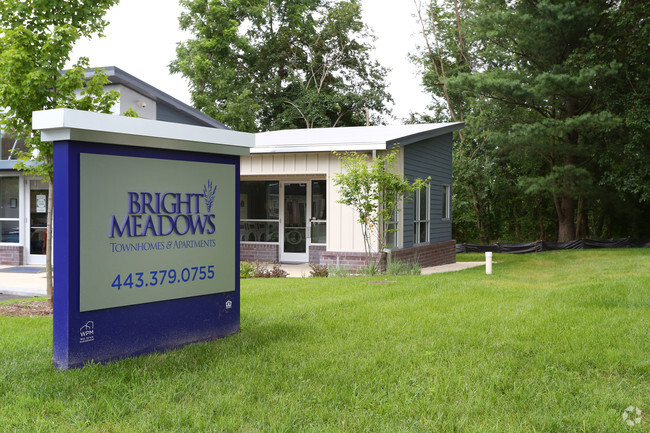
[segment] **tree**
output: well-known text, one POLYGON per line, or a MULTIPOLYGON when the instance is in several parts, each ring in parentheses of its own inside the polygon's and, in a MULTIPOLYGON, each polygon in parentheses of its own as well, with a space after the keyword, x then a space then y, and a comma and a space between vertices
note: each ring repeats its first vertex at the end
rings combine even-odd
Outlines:
POLYGON ((387 223, 393 219, 399 210, 399 201, 411 199, 409 194, 425 186, 428 180, 416 179, 411 183, 395 171, 396 162, 399 150, 393 150, 383 156, 378 155, 370 161, 368 155, 354 152, 343 154, 337 154, 341 160, 342 171, 333 175, 334 185, 338 187, 340 196, 338 202, 352 207, 357 213, 359 223, 361 224, 367 265, 369 269, 378 269, 380 258, 378 254, 373 262, 373 254, 384 251, 388 234, 396 230, 388 228, 387 223))
POLYGON ((498 237, 499 231, 495 222, 495 207, 492 202, 499 188, 496 182, 504 179, 498 157, 488 138, 485 122, 490 120, 486 114, 493 108, 486 99, 451 91, 447 81, 461 73, 474 73, 476 67, 475 52, 476 48, 467 36, 466 22, 472 11, 473 1, 428 2, 425 6, 420 0, 414 0, 423 43, 419 53, 411 56, 411 60, 421 67, 423 87, 435 98, 429 108, 436 110, 434 116, 426 116, 418 120, 426 122, 466 122, 465 128, 455 134, 453 145, 453 193, 454 239, 471 240, 487 243, 498 237))
MULTIPOLYGON (((424 59, 424 81, 435 96, 443 95, 449 107, 464 100, 466 121, 484 130, 488 165, 494 162, 499 170, 494 173, 513 181, 504 185, 519 197, 516 201, 491 203, 500 206, 512 206, 511 219, 521 219, 520 204, 525 199, 537 208, 526 211, 526 220, 539 219, 539 237, 547 236, 547 199, 554 205, 557 240, 569 240, 590 234, 590 214, 592 221, 607 180, 630 192, 641 194, 643 181, 649 175, 645 165, 635 166, 636 178, 624 180, 614 164, 606 163, 608 149, 628 149, 629 155, 646 154, 640 141, 626 147, 621 139, 621 126, 629 124, 631 109, 626 113, 622 107, 634 108, 638 117, 647 105, 647 67, 642 59, 647 58, 648 44, 638 42, 648 40, 646 2, 586 0, 519 0, 511 2, 439 0, 432 1, 428 21, 438 36, 436 50, 427 49, 424 53, 435 52, 437 63, 424 59)), ((476 145, 461 140, 461 144, 473 154, 483 154, 476 145)), ((493 183, 485 191, 496 192, 493 183)), ((644 136, 637 126, 636 137, 644 136)), ((523 227, 517 223, 509 228, 523 227)))
POLYGON ((594 160, 594 168, 602 196, 592 204, 598 207, 600 212, 593 222, 595 232, 604 237, 621 233, 626 236, 647 236, 650 232, 650 139, 650 69, 647 62, 650 57, 650 26, 647 21, 650 14, 650 2, 624 1, 617 8, 610 11, 612 28, 607 38, 599 43, 600 49, 594 54, 600 63, 611 62, 618 65, 616 76, 600 88, 600 98, 609 110, 622 120, 617 127, 600 136, 592 133, 591 140, 601 140, 605 145, 594 160))
POLYGON ((602 1, 586 1, 578 3, 569 0, 541 1, 524 0, 506 4, 482 1, 472 23, 481 42, 478 54, 485 70, 472 74, 460 74, 448 84, 459 91, 467 91, 511 107, 516 114, 514 121, 504 122, 503 127, 492 131, 494 138, 509 150, 529 150, 545 163, 544 171, 519 179, 528 193, 545 193, 551 196, 557 213, 558 241, 571 240, 577 237, 586 199, 593 192, 596 181, 589 165, 603 146, 602 141, 589 139, 590 135, 606 133, 620 122, 601 100, 599 90, 617 76, 620 65, 615 62, 599 60, 596 56, 606 38, 613 36, 616 4, 602 1))
MULTIPOLYGON (((27 147, 17 167, 31 174, 41 176, 48 182, 51 198, 53 181, 52 144, 40 141, 40 132, 32 132, 32 111, 64 107, 93 111, 109 112, 118 96, 117 92, 103 93, 103 84, 108 82, 105 74, 97 73, 89 80, 85 81, 85 70, 88 66, 88 59, 82 58, 68 72, 62 72, 75 42, 82 36, 88 37, 102 30, 106 24, 103 17, 107 9, 118 0, 99 0, 91 2, 76 0, 63 2, 55 0, 5 0, 0 11, 0 108, 0 127, 15 138, 24 140, 27 147)), ((51 305, 53 292, 51 259, 52 231, 52 199, 48 203, 46 257, 48 301, 51 305)))
POLYGON ((385 103, 390 100, 384 80, 386 70, 370 60, 370 37, 360 18, 360 0, 180 0, 186 10, 180 17, 180 28, 193 32, 194 38, 177 45, 177 59, 169 65, 172 72, 181 74, 189 80, 194 106, 237 130, 253 132, 263 130, 364 125, 368 122, 377 123, 387 111, 385 103), (367 110, 373 114, 367 118, 367 110))

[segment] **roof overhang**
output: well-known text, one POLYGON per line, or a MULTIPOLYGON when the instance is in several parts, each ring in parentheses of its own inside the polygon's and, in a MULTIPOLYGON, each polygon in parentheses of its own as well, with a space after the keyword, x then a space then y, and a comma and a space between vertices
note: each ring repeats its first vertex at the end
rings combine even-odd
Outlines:
POLYGON ((105 71, 110 82, 114 84, 123 85, 157 102, 163 102, 171 109, 177 111, 209 126, 221 129, 231 129, 220 122, 160 90, 115 66, 107 66, 87 69, 85 73, 86 79, 94 74, 96 70, 101 70, 105 71))
POLYGON ((255 144, 255 138, 253 134, 209 127, 204 127, 145 119, 135 118, 61 108, 52 110, 38 111, 33 113, 33 129, 41 131, 41 140, 46 141, 65 141, 70 140, 121 145, 147 147, 220 154, 246 156, 250 154, 250 150, 255 144))
POLYGON ((13 160, 0 160, 0 171, 7 170, 14 170, 14 167, 17 161, 13 160))
POLYGON ((283 153, 349 151, 363 151, 386 150, 399 146, 403 146, 453 132, 464 128, 464 123, 453 123, 424 124, 406 125, 353 127, 309 129, 299 129, 263 132, 255 135, 255 147, 251 150, 251 154, 283 153))

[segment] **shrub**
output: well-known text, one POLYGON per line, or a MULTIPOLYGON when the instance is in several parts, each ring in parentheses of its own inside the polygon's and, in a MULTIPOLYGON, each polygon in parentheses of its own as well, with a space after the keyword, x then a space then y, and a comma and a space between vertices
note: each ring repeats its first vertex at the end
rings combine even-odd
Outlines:
POLYGON ((397 260, 392 260, 387 264, 386 275, 420 275, 422 269, 420 265, 416 262, 405 262, 397 260))
POLYGON ((340 265, 332 265, 328 268, 328 272, 329 276, 336 277, 346 277, 349 275, 348 270, 344 267, 340 265))
POLYGON ((255 269, 255 265, 253 263, 242 261, 240 261, 240 277, 241 279, 252 278, 255 269))
POLYGON ((329 269, 327 265, 323 265, 312 263, 310 263, 310 269, 311 267, 310 276, 313 277, 328 277, 329 275, 329 269))
POLYGON ((255 262, 254 269, 252 274, 252 278, 284 278, 288 276, 288 273, 282 269, 278 263, 274 263, 271 269, 267 269, 267 264, 258 262, 255 262))
POLYGON ((363 275, 373 276, 376 275, 381 274, 381 268, 377 263, 373 262, 369 262, 367 265, 357 268, 357 273, 363 275))

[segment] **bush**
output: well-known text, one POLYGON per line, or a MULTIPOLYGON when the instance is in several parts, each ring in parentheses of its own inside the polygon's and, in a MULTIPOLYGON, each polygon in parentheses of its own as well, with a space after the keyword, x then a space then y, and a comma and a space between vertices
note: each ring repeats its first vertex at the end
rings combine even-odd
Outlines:
POLYGON ((392 260, 387 264, 386 275, 420 275, 422 269, 420 265, 416 262, 405 262, 397 260, 392 260))
POLYGON ((331 265, 328 269, 328 274, 333 277, 347 277, 349 274, 348 270, 344 267, 340 265, 331 265))
POLYGON ((249 278, 284 278, 288 276, 288 273, 281 268, 279 264, 275 263, 269 270, 266 263, 256 262, 253 263, 241 261, 240 264, 240 278, 244 279, 249 278))
POLYGON ((288 273, 282 269, 278 263, 274 263, 271 269, 267 269, 267 264, 258 262, 255 262, 255 266, 252 277, 255 278, 284 278, 288 276, 288 273))
POLYGON ((375 262, 371 262, 366 265, 357 268, 357 273, 363 275, 373 276, 378 275, 382 273, 381 267, 376 263, 375 262))
POLYGON ((243 279, 252 278, 255 269, 255 265, 253 263, 242 261, 240 261, 240 278, 243 279))
POLYGON ((310 269, 311 267, 310 276, 313 277, 328 277, 329 275, 329 269, 327 265, 322 265, 318 264, 310 263, 310 269))

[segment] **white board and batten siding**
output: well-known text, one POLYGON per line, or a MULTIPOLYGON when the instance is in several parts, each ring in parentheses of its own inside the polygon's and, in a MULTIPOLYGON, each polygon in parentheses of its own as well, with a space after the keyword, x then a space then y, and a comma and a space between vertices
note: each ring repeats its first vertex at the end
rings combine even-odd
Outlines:
POLYGON ((341 251, 364 252, 364 247, 361 227, 357 222, 356 213, 352 209, 337 202, 339 195, 336 187, 331 183, 331 174, 339 172, 341 168, 338 157, 330 152, 311 152, 309 153, 289 153, 257 154, 241 157, 241 177, 242 181, 251 180, 300 180, 327 179, 327 242, 326 247, 328 251, 341 251))

